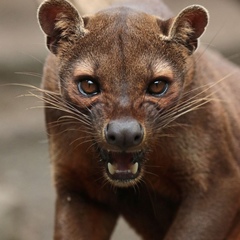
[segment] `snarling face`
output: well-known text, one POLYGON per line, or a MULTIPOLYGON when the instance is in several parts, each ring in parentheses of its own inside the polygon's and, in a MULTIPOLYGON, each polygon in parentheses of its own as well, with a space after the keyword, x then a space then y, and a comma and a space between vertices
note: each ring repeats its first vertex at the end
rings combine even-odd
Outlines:
POLYGON ((207 22, 207 16, 205 10, 199 7, 186 8, 177 18, 164 21, 152 16, 126 8, 119 8, 103 11, 91 17, 81 18, 73 7, 65 1, 50 1, 53 3, 43 5, 39 12, 40 23, 47 36, 47 46, 58 57, 59 65, 59 84, 62 98, 66 101, 70 111, 77 109, 73 115, 81 115, 79 125, 87 130, 89 147, 94 148, 96 159, 96 163, 102 166, 103 174, 109 182, 118 187, 127 187, 138 183, 144 174, 145 163, 150 159, 154 148, 158 147, 156 143, 163 129, 179 114, 176 109, 184 87, 191 77, 189 71, 190 56, 197 46, 197 39, 202 33, 207 22), (54 2, 58 3, 56 8, 54 2))

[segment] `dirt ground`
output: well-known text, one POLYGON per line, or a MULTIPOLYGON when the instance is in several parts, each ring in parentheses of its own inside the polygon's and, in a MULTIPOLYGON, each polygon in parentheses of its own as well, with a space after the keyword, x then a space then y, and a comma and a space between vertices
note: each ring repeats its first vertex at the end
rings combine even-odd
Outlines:
MULTIPOLYGON (((28 84, 39 86, 44 59, 47 54, 43 35, 39 29, 36 18, 37 1, 31 0, 12 1, 0 0, 0 98, 0 240, 52 240, 54 207, 54 192, 51 179, 51 167, 49 163, 47 140, 44 127, 44 119, 42 103, 31 97, 21 96, 28 94, 28 88, 4 84, 15 83, 28 84)), ((206 35, 202 40, 203 46, 210 46, 222 51, 228 57, 235 62, 240 63, 240 31, 239 27, 240 17, 240 2, 236 0, 226 1, 211 1, 205 0, 197 1, 183 0, 179 1, 165 0, 172 8, 176 12, 188 5, 194 3, 202 4, 210 10, 211 23, 206 35)), ((112 240, 128 239, 135 240, 140 238, 127 226, 125 222, 121 219, 113 235, 112 240)))

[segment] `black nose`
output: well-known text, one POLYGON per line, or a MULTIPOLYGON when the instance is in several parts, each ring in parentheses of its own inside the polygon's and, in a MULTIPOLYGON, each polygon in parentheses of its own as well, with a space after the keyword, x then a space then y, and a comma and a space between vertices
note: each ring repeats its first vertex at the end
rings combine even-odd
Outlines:
POLYGON ((135 146, 137 146, 142 142, 144 133, 143 129, 141 125, 139 122, 133 119, 120 119, 118 120, 114 120, 109 123, 106 127, 105 132, 105 136, 107 143, 118 147, 123 151, 135 146))

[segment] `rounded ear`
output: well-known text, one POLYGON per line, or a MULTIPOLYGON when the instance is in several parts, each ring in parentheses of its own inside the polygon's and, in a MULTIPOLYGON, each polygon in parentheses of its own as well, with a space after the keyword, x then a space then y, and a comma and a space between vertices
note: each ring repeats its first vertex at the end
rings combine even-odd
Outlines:
POLYGON ((168 38, 177 42, 181 43, 187 47, 190 51, 191 53, 195 51, 198 46, 198 39, 203 33, 208 23, 209 16, 207 10, 203 7, 198 5, 194 5, 186 8, 182 11, 179 14, 176 18, 172 20, 172 23, 168 34, 168 38))
POLYGON ((38 18, 40 26, 43 31, 47 36, 47 46, 52 53, 57 54, 60 47, 64 47, 64 44, 67 45, 74 43, 75 40, 85 34, 84 26, 83 21, 78 12, 68 1, 64 0, 45 0, 41 5, 38 10, 38 18))

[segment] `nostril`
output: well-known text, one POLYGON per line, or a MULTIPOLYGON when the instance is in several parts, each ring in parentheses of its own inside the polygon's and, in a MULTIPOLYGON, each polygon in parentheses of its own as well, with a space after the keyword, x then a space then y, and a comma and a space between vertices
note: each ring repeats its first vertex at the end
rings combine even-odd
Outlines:
POLYGON ((134 139, 134 142, 138 142, 141 138, 141 136, 140 135, 136 135, 134 139))
POLYGON ((116 137, 113 135, 109 135, 108 137, 111 142, 115 142, 116 141, 116 137))
POLYGON ((142 124, 138 124, 138 125, 135 131, 136 131, 136 135, 134 137, 134 144, 138 145, 139 144, 140 144, 143 138, 143 129, 141 125, 142 124))
POLYGON ((105 131, 105 137, 108 143, 112 145, 115 145, 118 140, 119 137, 117 136, 119 135, 118 132, 118 131, 115 126, 111 123, 110 123, 106 126, 105 131))

